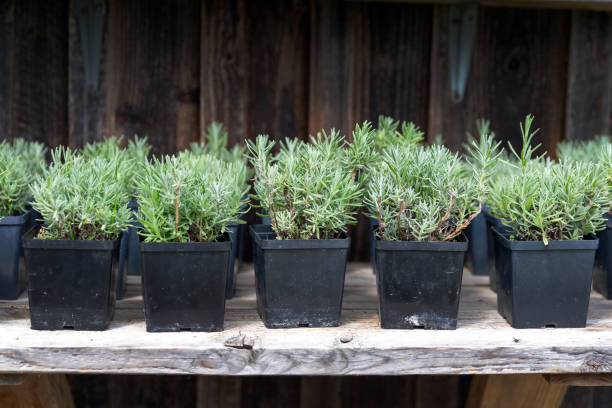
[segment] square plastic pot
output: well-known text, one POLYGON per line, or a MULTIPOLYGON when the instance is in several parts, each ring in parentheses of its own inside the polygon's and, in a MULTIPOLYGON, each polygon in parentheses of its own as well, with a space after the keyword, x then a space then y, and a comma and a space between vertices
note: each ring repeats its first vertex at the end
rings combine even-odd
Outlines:
POLYGON ((227 275, 231 246, 230 237, 226 234, 223 241, 217 242, 187 243, 153 243, 141 242, 143 295, 147 332, 192 331, 223 331, 227 275))
POLYGON ((496 240, 492 228, 496 228, 497 230, 505 233, 507 227, 502 223, 500 219, 492 215, 485 209, 483 212, 486 220, 487 242, 488 266, 488 271, 490 279, 490 288, 495 292, 497 292, 499 272, 496 269, 496 240))
POLYGON ((114 315, 116 299, 117 269, 119 241, 86 241, 24 239, 25 262, 29 281, 29 288, 28 292, 31 324, 32 329, 43 330, 57 330, 69 328, 77 330, 105 330, 109 325, 114 315))
POLYGON ((271 328, 316 327, 331 327, 340 325, 340 317, 348 251, 350 246, 350 238, 310 240, 277 240, 269 225, 253 225, 250 230, 253 242, 256 282, 256 292, 258 311, 266 327, 271 328))
POLYGON ((608 300, 612 299, 612 215, 606 214, 607 221, 605 229, 596 233, 599 240, 599 246, 596 252, 595 259, 595 264, 593 272, 593 285, 594 289, 603 295, 608 300))
POLYGON ((377 287, 379 298, 379 311, 381 327, 387 329, 456 329, 465 254, 468 248, 468 242, 436 242, 390 241, 376 240, 376 253, 377 287))
POLYGON ((235 270, 235 262, 238 255, 240 240, 240 229, 241 225, 236 222, 232 222, 228 224, 229 231, 229 235, 231 240, 231 247, 229 260, 228 265, 226 288, 226 299, 232 299, 234 292, 235 270))
POLYGON ((499 313, 515 328, 538 328, 547 327, 570 328, 584 328, 586 324, 595 254, 598 244, 598 239, 591 239, 575 241, 551 241, 546 245, 538 241, 511 241, 504 235, 494 228, 496 243, 496 258, 497 268, 500 274, 497 296, 499 313))
POLYGON ((470 223, 466 230, 466 235, 468 239, 468 250, 466 258, 466 265, 473 275, 489 275, 489 255, 488 248, 487 225, 487 221, 482 210, 470 223))
POLYGON ((376 264, 375 260, 376 244, 376 235, 375 230, 378 226, 378 220, 373 218, 368 218, 369 224, 369 233, 370 255, 370 261, 373 269, 373 273, 376 273, 376 264))
POLYGON ((129 234, 127 230, 121 233, 119 241, 119 247, 118 270, 118 278, 116 298, 119 299, 123 299, 125 295, 127 287, 128 260, 129 246, 129 234))
POLYGON ((22 251, 21 242, 22 235, 26 231, 31 219, 31 213, 26 213, 19 216, 11 216, 0 218, 0 300, 13 300, 17 298, 23 290, 25 286, 25 277, 24 268, 20 267, 22 251))

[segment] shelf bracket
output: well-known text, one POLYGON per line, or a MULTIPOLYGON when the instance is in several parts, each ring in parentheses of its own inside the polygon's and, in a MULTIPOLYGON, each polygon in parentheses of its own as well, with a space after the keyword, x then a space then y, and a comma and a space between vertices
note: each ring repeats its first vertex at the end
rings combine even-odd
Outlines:
POLYGON ((478 3, 464 3, 450 6, 449 21, 449 69, 450 79, 451 101, 454 103, 459 103, 463 100, 470 69, 472 56, 477 29, 478 3))

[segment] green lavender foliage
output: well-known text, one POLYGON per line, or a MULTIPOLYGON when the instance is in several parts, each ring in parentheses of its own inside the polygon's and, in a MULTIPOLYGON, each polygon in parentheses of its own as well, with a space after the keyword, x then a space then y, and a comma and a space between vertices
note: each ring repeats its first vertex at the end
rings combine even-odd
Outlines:
POLYGON ((557 156, 560 161, 581 161, 592 162, 597 161, 600 156, 600 153, 612 144, 612 141, 609 136, 599 135, 592 140, 584 141, 563 141, 557 144, 557 156))
POLYGON ((244 189, 248 184, 249 179, 252 175, 252 171, 248 166, 248 158, 245 152, 245 147, 238 145, 234 145, 230 150, 228 147, 228 133, 221 123, 213 122, 207 128, 203 134, 205 143, 191 143, 189 150, 182 153, 185 154, 191 153, 197 156, 204 155, 210 155, 234 165, 234 171, 235 183, 240 190, 244 189))
POLYGON ((22 157, 25 162, 29 173, 34 177, 40 176, 46 170, 47 165, 46 157, 48 149, 43 143, 32 141, 27 141, 21 138, 15 138, 12 143, 14 154, 22 157))
POLYGON ((116 160, 120 163, 116 173, 117 183, 133 198, 136 193, 136 179, 138 175, 147 161, 151 147, 148 143, 146 138, 138 138, 137 136, 129 140, 126 149, 122 148, 123 137, 117 137, 113 136, 104 140, 86 144, 82 151, 82 156, 88 160, 96 158, 102 158, 106 160, 116 160))
POLYGON ((375 150, 381 152, 385 147, 395 145, 414 145, 424 140, 424 132, 421 131, 417 125, 412 122, 399 122, 388 116, 380 115, 378 121, 378 125, 373 139, 375 150))
POLYGON ((34 199, 33 208, 42 214, 45 224, 37 238, 44 239, 75 240, 107 240, 116 239, 127 228, 131 216, 127 206, 129 196, 126 191, 117 181, 117 175, 122 165, 119 156, 86 158, 73 152, 68 148, 60 147, 52 151, 52 161, 44 176, 31 185, 31 192, 34 199))
POLYGON ((144 166, 144 170, 138 179, 139 220, 143 226, 141 234, 147 242, 208 242, 215 241, 228 230, 227 224, 232 221, 239 222, 241 211, 246 205, 247 188, 243 186, 240 190, 236 188, 235 175, 237 171, 243 171, 243 167, 236 163, 228 163, 209 154, 200 154, 186 153, 178 156, 166 156, 160 159, 155 158, 144 166))
POLYGON ((29 185, 44 172, 46 165, 46 160, 45 158, 47 150, 42 143, 34 142, 29 142, 22 139, 15 139, 12 144, 5 141, 0 142, 0 217, 17 215, 25 212, 27 204, 31 198, 29 192, 29 185))
MULTIPOLYGON (((565 141, 558 144, 557 152, 560 162, 576 161, 589 162, 600 162, 608 176, 608 185, 612 190, 612 141, 609 136, 596 136, 593 140, 572 142, 573 141, 565 141)), ((612 197, 610 197, 609 211, 612 215, 612 197)))
POLYGON ((543 241, 546 245, 551 240, 579 240, 603 227, 602 209, 609 207, 610 188, 606 179, 606 168, 600 163, 588 163, 579 161, 565 160, 558 164, 548 160, 543 160, 542 156, 534 157, 534 153, 537 148, 530 145, 536 131, 530 131, 533 121, 533 115, 528 115, 521 127, 523 144, 520 154, 511 148, 516 159, 515 170, 504 177, 499 178, 492 189, 489 200, 493 213, 509 227, 511 239, 530 241, 543 241))
POLYGON ((368 146, 373 134, 370 123, 366 122, 353 131, 354 144, 349 143, 333 128, 329 133, 322 131, 311 138, 311 143, 294 140, 287 140, 281 144, 279 153, 274 157, 271 152, 275 142, 270 140, 266 134, 258 136, 255 143, 247 142, 251 160, 255 173, 253 198, 259 201, 261 207, 269 214, 272 228, 275 232, 277 239, 324 239, 337 238, 346 232, 347 225, 356 224, 356 211, 360 206, 363 192, 361 175, 372 155, 368 146))
POLYGON ((612 143, 610 143, 601 150, 599 156, 601 165, 602 165, 607 178, 607 182, 609 190, 610 195, 609 200, 609 213, 612 214, 612 143))
POLYGON ((379 224, 376 234, 381 240, 410 241, 448 241, 458 238, 461 232, 481 210, 482 203, 488 191, 488 177, 499 156, 498 145, 490 134, 483 134, 478 141, 473 140, 468 149, 470 156, 469 166, 470 172, 466 175, 465 166, 458 154, 450 152, 446 147, 438 145, 428 146, 389 146, 383 150, 382 162, 372 169, 373 175, 364 201, 369 209, 368 216, 378 219, 379 224))

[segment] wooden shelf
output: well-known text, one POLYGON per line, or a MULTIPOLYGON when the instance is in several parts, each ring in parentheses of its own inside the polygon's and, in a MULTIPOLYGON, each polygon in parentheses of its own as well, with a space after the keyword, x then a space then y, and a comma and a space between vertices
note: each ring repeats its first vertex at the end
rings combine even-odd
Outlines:
POLYGON ((29 328, 27 300, 24 296, 13 302, 0 302, 0 373, 113 373, 156 374, 293 375, 438 374, 568 373, 599 373, 612 372, 612 302, 593 292, 591 298, 587 329, 554 329, 514 330, 497 314, 495 294, 489 289, 486 277, 475 277, 466 272, 464 276, 458 327, 457 331, 383 330, 379 328, 375 279, 368 264, 350 264, 347 274, 341 327, 334 328, 266 330, 256 313, 252 271, 249 267, 237 277, 237 297, 227 302, 225 331, 217 333, 146 333, 145 328, 139 278, 129 277, 128 298, 118 302, 115 320, 106 332, 34 331, 29 328))

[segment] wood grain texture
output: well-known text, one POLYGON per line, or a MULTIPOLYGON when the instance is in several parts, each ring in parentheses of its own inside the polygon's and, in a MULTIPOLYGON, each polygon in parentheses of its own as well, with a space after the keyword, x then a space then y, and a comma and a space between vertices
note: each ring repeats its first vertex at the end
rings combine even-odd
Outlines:
POLYGON ((14 27, 13 62, 10 110, 10 138, 18 137, 45 142, 52 146, 68 143, 67 109, 68 71, 68 0, 41 2, 33 0, 14 1, 14 27))
POLYGON ((363 4, 338 1, 313 1, 311 7, 311 43, 309 117, 309 129, 312 133, 324 128, 339 127, 349 138, 355 123, 370 119, 375 125, 379 115, 389 115, 402 120, 412 120, 426 129, 427 121, 430 39, 432 19, 432 6, 392 4, 363 4))
POLYGON ((109 4, 107 53, 106 64, 105 135, 131 135, 147 136, 153 146, 153 153, 171 153, 181 149, 199 138, 199 84, 201 3, 197 0, 170 1, 166 0, 153 1, 135 0, 123 1, 111 0, 109 4))
POLYGON ((213 120, 224 124, 228 131, 230 145, 241 143, 247 135, 246 124, 246 63, 245 0, 226 1, 220 0, 203 0, 202 5, 201 50, 201 63, 200 120, 203 131, 213 120))
POLYGON ((112 376, 108 377, 108 408, 122 408, 126 407, 135 408, 164 407, 194 407, 196 402, 196 382, 197 380, 195 376, 169 376, 148 375, 144 376, 112 376))
POLYGON ((582 375, 572 374, 546 374, 542 377, 550 384, 557 384, 575 386, 608 386, 612 385, 612 375, 608 374, 586 374, 582 375))
POLYGON ((19 408, 74 408, 74 404, 68 382, 65 375, 57 374, 45 374, 41 375, 31 374, 24 377, 23 382, 17 385, 8 385, 0 386, 0 406, 4 407, 19 408))
POLYGON ((138 278, 129 277, 128 297, 119 302, 115 317, 109 330, 102 332, 80 332, 68 331, 42 332, 30 330, 26 299, 0 303, 0 373, 45 372, 80 373, 266 375, 371 375, 510 373, 612 373, 612 312, 608 304, 600 295, 592 293, 587 329, 548 329, 522 330, 512 329, 497 313, 495 296, 488 288, 485 277, 477 278, 465 273, 459 313, 458 329, 454 331, 397 331, 380 329, 377 313, 377 297, 373 275, 368 264, 350 264, 347 274, 340 327, 315 329, 266 329, 256 313, 252 271, 239 273, 236 298, 227 301, 225 331, 215 333, 146 333, 138 278), (226 340, 240 333, 248 335, 254 339, 253 349, 239 349, 225 346, 226 340), (348 334, 354 338, 348 343, 342 343, 339 338, 348 334))
POLYGON ((0 60, 0 140, 8 139, 10 131, 12 98, 13 74, 14 67, 13 62, 14 38, 14 0, 8 0, 0 2, 0 50, 3 50, 3 56, 0 60))
POLYGON ((459 149, 465 140, 465 131, 475 132, 475 120, 481 117, 487 118, 500 139, 510 141, 515 147, 521 143, 519 123, 527 113, 535 114, 535 123, 541 130, 534 140, 554 155, 555 144, 563 137, 569 37, 570 27, 570 11, 493 8, 481 8, 479 12, 477 37, 464 100, 458 104, 451 103, 448 66, 448 6, 436 6, 431 67, 429 123, 428 137, 432 138, 438 133, 443 135, 444 141, 452 149, 459 149))
POLYGON ((545 381, 543 377, 538 375, 515 375, 511 376, 490 375, 486 376, 477 376, 473 379, 472 384, 465 408, 527 408, 531 407, 550 408, 558 408, 563 401, 567 389, 566 385, 550 384, 545 381))
POLYGON ((87 86, 85 79, 85 71, 78 16, 83 11, 78 8, 76 0, 71 0, 69 14, 69 34, 68 45, 69 49, 68 78, 68 113, 69 135, 69 145, 74 148, 79 148, 89 142, 99 141, 108 136, 104 131, 106 82, 106 51, 108 36, 108 2, 103 2, 103 16, 102 44, 100 62, 100 69, 97 86, 87 86))
POLYGON ((612 12, 573 11, 570 47, 570 53, 567 90, 566 129, 565 135, 567 139, 580 140, 589 139, 598 134, 609 134, 612 129, 612 12))
POLYGON ((272 138, 281 140, 286 137, 308 139, 308 49, 309 3, 305 0, 290 1, 275 0, 263 3, 259 1, 247 1, 245 9, 247 17, 246 24, 247 67, 246 132, 248 138, 253 138, 262 133, 269 133, 272 138))

